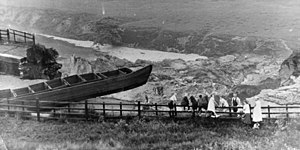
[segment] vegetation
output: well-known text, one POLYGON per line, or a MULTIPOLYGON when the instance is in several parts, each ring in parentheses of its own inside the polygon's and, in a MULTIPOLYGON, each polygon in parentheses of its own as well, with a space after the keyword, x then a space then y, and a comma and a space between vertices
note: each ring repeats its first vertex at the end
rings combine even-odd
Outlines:
POLYGON ((283 120, 264 122, 261 129, 255 130, 250 127, 243 124, 239 121, 233 121, 212 119, 180 120, 175 121, 171 119, 157 120, 156 119, 150 120, 149 119, 117 120, 106 122, 68 122, 50 121, 40 122, 29 120, 20 120, 8 117, 1 117, 0 127, 2 136, 9 150, 10 149, 248 149, 285 149, 300 148, 298 141, 300 137, 300 124, 299 120, 287 122, 283 120))
POLYGON ((94 29, 95 34, 95 38, 94 42, 97 43, 102 44, 100 45, 106 44, 117 45, 115 46, 121 45, 122 41, 120 34, 122 32, 118 24, 119 24, 118 20, 114 18, 110 17, 105 17, 101 19, 97 21, 96 21, 94 29))

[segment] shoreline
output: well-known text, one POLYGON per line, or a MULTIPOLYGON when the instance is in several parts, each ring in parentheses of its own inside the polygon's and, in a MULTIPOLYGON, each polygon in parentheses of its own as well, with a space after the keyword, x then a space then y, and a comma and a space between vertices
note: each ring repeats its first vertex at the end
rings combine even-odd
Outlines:
MULTIPOLYGON (((115 47, 108 45, 102 46, 98 45, 94 45, 94 42, 90 41, 75 40, 73 39, 64 38, 50 35, 42 34, 37 34, 37 35, 47 39, 48 41, 50 40, 55 43, 59 43, 61 44, 56 44, 56 46, 65 46, 71 47, 82 48, 82 50, 84 50, 88 49, 88 51, 94 53, 101 52, 106 53, 109 55, 117 57, 121 59, 126 59, 132 62, 134 62, 139 59, 158 62, 158 61, 162 61, 165 59, 182 59, 186 61, 194 61, 198 59, 207 59, 209 58, 205 56, 201 56, 197 54, 184 54, 171 52, 167 52, 155 50, 149 50, 133 48, 125 47, 115 47)), ((45 42, 43 39, 41 43, 46 43, 46 46, 55 46, 54 44, 50 44, 49 42, 45 42)), ((84 58, 89 59, 93 58, 95 57, 89 56, 88 55, 84 58)), ((58 50, 60 49, 55 47, 53 47, 58 50)), ((87 54, 85 53, 84 52, 83 56, 87 54)), ((79 54, 78 56, 82 55, 83 54, 79 54)))

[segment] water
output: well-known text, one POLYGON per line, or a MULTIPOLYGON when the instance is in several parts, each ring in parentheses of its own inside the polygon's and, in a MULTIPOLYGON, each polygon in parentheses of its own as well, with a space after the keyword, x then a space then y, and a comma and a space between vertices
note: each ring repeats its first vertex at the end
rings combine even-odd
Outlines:
POLYGON ((171 52, 166 52, 154 50, 149 50, 133 48, 123 47, 115 47, 108 45, 103 46, 99 45, 93 45, 95 44, 91 41, 87 41, 77 40, 65 38, 49 35, 44 34, 40 34, 38 35, 43 36, 48 38, 52 38, 55 40, 63 41, 69 43, 69 44, 73 44, 77 47, 90 48, 94 49, 96 51, 104 52, 108 54, 109 55, 117 57, 122 59, 126 59, 130 61, 134 62, 138 59, 153 61, 161 61, 165 59, 182 59, 186 61, 194 60, 199 59, 207 59, 207 57, 205 56, 201 56, 197 54, 183 54, 171 52))

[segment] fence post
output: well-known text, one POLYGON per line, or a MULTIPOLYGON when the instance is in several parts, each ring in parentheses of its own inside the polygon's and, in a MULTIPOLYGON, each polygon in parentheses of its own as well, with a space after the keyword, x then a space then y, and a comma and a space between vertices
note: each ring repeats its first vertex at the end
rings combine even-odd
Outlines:
POLYGON ((0 41, 2 38, 2 30, 0 30, 0 41))
POLYGON ((10 40, 10 36, 9 29, 7 29, 7 38, 9 42, 10 40))
POLYGON ((140 101, 138 101, 138 117, 141 118, 141 108, 140 101))
POLYGON ((174 110, 175 112, 174 111, 176 117, 177 115, 177 106, 175 102, 174 106, 174 110))
POLYGON ((14 42, 16 42, 15 31, 13 29, 13 34, 14 42))
POLYGON ((35 45, 35 34, 32 35, 33 45, 35 45))
POLYGON ((22 109, 22 111, 26 110, 24 108, 24 101, 22 101, 22 106, 23 104, 22 109))
POLYGON ((120 117, 122 117, 122 102, 120 102, 120 117))
POLYGON ((37 116, 37 120, 40 121, 40 105, 39 100, 40 99, 36 98, 36 102, 37 116))
POLYGON ((68 104, 68 113, 70 113, 70 104, 68 104))
POLYGON ((156 102, 155 104, 155 111, 157 117, 158 115, 158 107, 156 102))
POLYGON ((286 117, 289 118, 288 109, 288 104, 286 104, 286 117))
POLYGON ((231 108, 229 105, 229 116, 232 117, 231 108))
POLYGON ((105 102, 103 102, 103 117, 105 121, 105 115, 106 117, 105 110, 105 102))
POLYGON ((271 118, 270 115, 271 115, 270 112, 270 105, 268 105, 268 118, 270 119, 271 118))
POLYGON ((24 32, 24 41, 26 44, 26 32, 24 32))
POLYGON ((85 118, 87 122, 88 118, 88 114, 89 116, 88 111, 88 104, 86 99, 85 102, 85 118))
POLYGON ((7 101, 8 107, 7 105, 9 111, 10 109, 9 102, 8 98, 7 101))

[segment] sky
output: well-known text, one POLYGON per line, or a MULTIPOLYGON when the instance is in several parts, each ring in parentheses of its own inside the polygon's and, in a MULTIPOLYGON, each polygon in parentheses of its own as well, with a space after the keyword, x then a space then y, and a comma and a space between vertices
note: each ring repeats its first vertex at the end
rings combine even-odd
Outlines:
POLYGON ((6 5, 20 7, 28 7, 47 8, 64 10, 80 12, 98 13, 99 9, 101 9, 102 2, 108 0, 0 0, 0 4, 2 5, 6 5))

